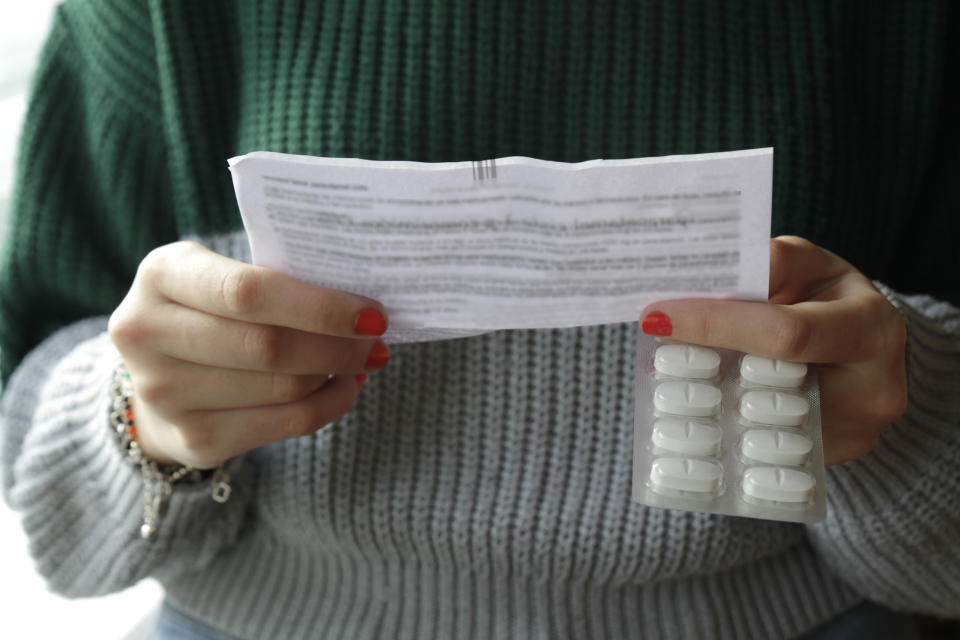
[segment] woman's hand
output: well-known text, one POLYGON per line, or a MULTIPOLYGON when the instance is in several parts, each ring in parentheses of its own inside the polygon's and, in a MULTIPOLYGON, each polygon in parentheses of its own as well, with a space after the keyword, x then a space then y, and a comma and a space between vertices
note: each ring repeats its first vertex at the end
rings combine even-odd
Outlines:
POLYGON ((858 458, 870 452, 883 428, 903 414, 907 400, 905 367, 905 326, 900 314, 859 271, 839 257, 799 237, 783 236, 771 240, 771 277, 770 304, 701 299, 670 300, 649 305, 642 313, 642 329, 649 334, 666 335, 685 342, 731 349, 787 361, 818 363, 825 462, 830 465, 858 458))
POLYGON ((386 331, 385 313, 377 302, 340 291, 312 286, 277 272, 228 259, 191 242, 179 242, 153 250, 142 262, 128 295, 109 319, 109 332, 130 373, 134 389, 132 401, 138 440, 144 452, 159 462, 175 462, 199 468, 211 468, 233 456, 268 443, 312 433, 350 410, 368 373, 385 365, 390 355, 384 343, 374 337, 386 331))

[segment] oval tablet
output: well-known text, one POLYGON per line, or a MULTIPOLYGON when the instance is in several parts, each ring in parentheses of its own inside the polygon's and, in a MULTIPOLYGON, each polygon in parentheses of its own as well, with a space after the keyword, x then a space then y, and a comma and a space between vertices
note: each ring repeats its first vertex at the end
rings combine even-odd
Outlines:
POLYGON ((650 481, 654 489, 665 489, 677 491, 688 491, 700 493, 714 493, 720 489, 722 477, 722 469, 718 463, 706 460, 683 458, 658 458, 651 464, 650 481))
POLYGON ((764 463, 783 465, 800 465, 805 463, 813 447, 812 441, 806 436, 799 433, 776 430, 758 429, 750 429, 744 434, 741 446, 741 451, 745 457, 764 463))
POLYGON ((673 452, 689 455, 714 456, 719 452, 721 440, 721 430, 715 425, 674 417, 663 417, 656 420, 653 425, 652 442, 659 448, 673 452))
POLYGON ((809 403, 806 399, 799 396, 777 391, 752 390, 745 392, 740 401, 740 412, 744 418, 757 423, 781 426, 798 426, 803 424, 809 412, 809 403))
POLYGON ((684 416, 705 417, 714 415, 719 411, 722 397, 720 390, 709 384, 678 381, 668 381, 658 385, 654 393, 654 407, 661 412, 684 416))
POLYGON ((813 495, 815 482, 812 476, 806 472, 794 469, 784 469, 772 467, 755 467, 747 470, 744 474, 742 484, 742 491, 748 496, 760 499, 780 502, 797 503, 803 503, 809 501, 813 495))
POLYGON ((719 354, 714 350, 694 345, 671 344, 658 347, 655 353, 654 364, 656 371, 669 376, 704 379, 710 379, 716 376, 719 370, 721 360, 719 354))
POLYGON ((802 385, 807 372, 807 365, 749 355, 745 355, 741 362, 740 373, 743 379, 756 384, 768 386, 795 388, 802 385))

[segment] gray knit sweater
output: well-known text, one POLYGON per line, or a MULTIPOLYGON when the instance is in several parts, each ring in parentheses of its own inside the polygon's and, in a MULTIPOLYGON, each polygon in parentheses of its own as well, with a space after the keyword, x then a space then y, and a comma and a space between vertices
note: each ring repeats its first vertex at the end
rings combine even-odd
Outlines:
MULTIPOLYGON (((642 507, 630 499, 635 326, 621 325, 564 330, 500 332, 467 339, 395 347, 390 365, 369 380, 354 411, 318 434, 257 449, 231 465, 236 488, 227 505, 213 503, 207 485, 177 488, 156 541, 138 538, 142 484, 137 471, 122 457, 107 425, 107 392, 118 356, 104 333, 106 318, 92 318, 61 331, 32 353, 14 376, 6 393, 3 462, 7 498, 23 515, 39 568, 55 590, 76 597, 123 589, 149 574, 158 577, 176 606, 233 636, 244 638, 630 638, 769 638, 794 636, 821 624, 866 597, 900 609, 960 616, 960 552, 958 548, 960 441, 960 311, 925 297, 902 297, 885 290, 907 319, 910 408, 865 458, 829 469, 827 522, 808 526, 642 507)), ((249 258, 243 236, 235 233, 207 243, 223 254, 249 258)))

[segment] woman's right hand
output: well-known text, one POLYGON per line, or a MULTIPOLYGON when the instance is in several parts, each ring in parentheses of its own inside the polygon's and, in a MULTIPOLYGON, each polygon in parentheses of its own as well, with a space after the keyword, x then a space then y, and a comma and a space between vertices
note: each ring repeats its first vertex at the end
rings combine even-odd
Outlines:
POLYGON ((354 404, 367 373, 385 366, 390 354, 385 345, 375 337, 386 331, 384 307, 375 301, 341 291, 313 286, 271 270, 228 259, 192 242, 178 242, 155 249, 141 263, 130 291, 109 320, 109 334, 122 356, 133 381, 132 405, 138 441, 143 452, 158 462, 175 463, 209 469, 238 454, 272 442, 310 434, 346 413, 354 404))

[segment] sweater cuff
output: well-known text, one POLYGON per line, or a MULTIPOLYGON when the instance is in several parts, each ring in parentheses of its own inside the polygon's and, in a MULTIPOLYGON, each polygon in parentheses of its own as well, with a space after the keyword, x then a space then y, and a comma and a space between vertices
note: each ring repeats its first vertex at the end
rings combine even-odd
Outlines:
POLYGON ((877 282, 876 287, 902 312, 907 328, 906 362, 909 405, 904 415, 885 429, 871 452, 863 458, 829 468, 827 476, 828 517, 825 522, 808 527, 812 541, 839 577, 843 578, 869 598, 894 607, 945 616, 960 616, 960 586, 955 577, 960 574, 960 556, 956 552, 955 534, 960 528, 960 393, 960 309, 926 296, 903 296, 877 282))
POLYGON ((57 333, 30 354, 13 377, 4 397, 4 452, 6 497, 13 508, 22 512, 23 522, 38 569, 55 591, 74 596, 96 595, 122 589, 149 575, 163 578, 204 567, 220 549, 233 542, 238 534, 248 494, 238 458, 227 467, 234 488, 227 504, 213 502, 210 484, 175 485, 154 540, 140 538, 144 485, 140 471, 120 448, 109 423, 110 388, 119 356, 106 334, 106 318, 81 322, 57 333))

